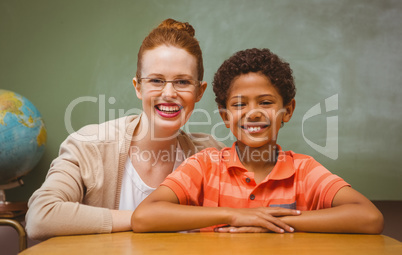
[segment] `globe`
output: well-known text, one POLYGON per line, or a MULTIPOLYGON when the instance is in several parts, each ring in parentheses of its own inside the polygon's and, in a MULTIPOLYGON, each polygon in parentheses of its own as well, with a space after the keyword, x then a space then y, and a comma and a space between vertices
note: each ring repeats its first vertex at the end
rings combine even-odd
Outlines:
POLYGON ((0 185, 6 184, 17 180, 31 171, 38 162, 44 153, 47 136, 46 129, 41 115, 35 106, 26 98, 14 92, 6 90, 0 90, 0 185))

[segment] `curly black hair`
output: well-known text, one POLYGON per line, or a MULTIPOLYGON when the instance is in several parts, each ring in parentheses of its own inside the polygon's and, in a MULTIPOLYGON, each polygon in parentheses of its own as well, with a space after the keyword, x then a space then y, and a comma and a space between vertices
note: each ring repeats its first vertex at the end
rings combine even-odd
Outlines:
POLYGON ((227 97, 230 92, 230 87, 234 79, 240 75, 252 72, 257 73, 261 73, 267 77, 276 88, 282 97, 284 106, 288 104, 295 96, 296 92, 292 70, 289 64, 281 59, 275 54, 268 49, 258 49, 254 48, 237 52, 224 62, 223 63, 215 74, 213 82, 213 90, 216 96, 215 100, 220 107, 226 108, 227 97))

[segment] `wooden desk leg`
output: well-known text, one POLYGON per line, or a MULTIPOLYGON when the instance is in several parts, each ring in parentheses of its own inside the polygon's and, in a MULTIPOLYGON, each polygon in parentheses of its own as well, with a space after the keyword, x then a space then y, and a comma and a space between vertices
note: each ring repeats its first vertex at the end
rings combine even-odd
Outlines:
POLYGON ((0 218, 0 225, 8 225, 13 227, 14 228, 15 228, 19 235, 19 250, 20 252, 26 249, 27 247, 27 238, 26 233, 24 228, 17 220, 11 219, 6 219, 2 218, 1 220, 0 218))

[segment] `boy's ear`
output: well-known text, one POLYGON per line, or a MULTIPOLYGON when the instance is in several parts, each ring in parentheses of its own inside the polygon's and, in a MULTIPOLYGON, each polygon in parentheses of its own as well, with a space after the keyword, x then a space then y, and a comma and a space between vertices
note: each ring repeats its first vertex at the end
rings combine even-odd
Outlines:
POLYGON ((296 103, 295 99, 292 99, 291 102, 290 102, 284 107, 286 111, 284 115, 283 116, 282 122, 286 122, 290 121, 291 118, 295 109, 296 103))
POLYGON ((133 83, 136 93, 137 97, 141 100, 142 100, 141 85, 138 81, 136 77, 133 78, 133 83))
POLYGON ((217 107, 219 108, 219 113, 221 117, 225 124, 226 128, 230 128, 230 121, 229 114, 227 109, 221 106, 217 107))
POLYGON ((200 85, 197 91, 196 99, 195 102, 199 102, 201 99, 207 87, 207 82, 203 81, 200 85))

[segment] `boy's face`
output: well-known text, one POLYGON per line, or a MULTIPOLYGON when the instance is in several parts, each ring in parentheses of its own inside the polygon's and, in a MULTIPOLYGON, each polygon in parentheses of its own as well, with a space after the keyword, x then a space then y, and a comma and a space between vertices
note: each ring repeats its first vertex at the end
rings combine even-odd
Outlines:
POLYGON ((227 100, 226 109, 221 109, 221 116, 227 127, 231 129, 232 133, 235 135, 239 142, 251 147, 260 147, 266 145, 276 145, 277 135, 282 122, 288 122, 292 115, 295 105, 294 99, 286 106, 283 105, 283 99, 267 77, 259 73, 247 73, 239 76, 233 80, 227 100))

